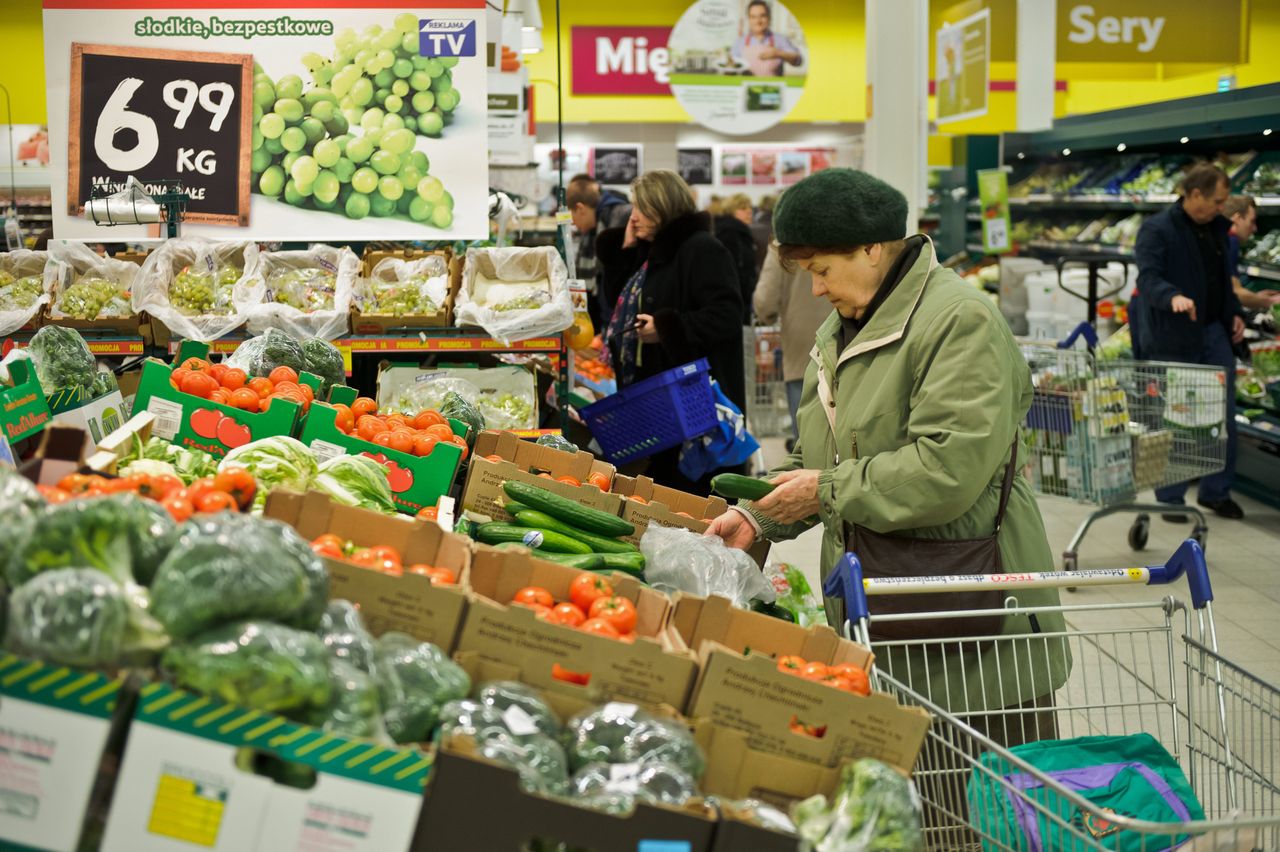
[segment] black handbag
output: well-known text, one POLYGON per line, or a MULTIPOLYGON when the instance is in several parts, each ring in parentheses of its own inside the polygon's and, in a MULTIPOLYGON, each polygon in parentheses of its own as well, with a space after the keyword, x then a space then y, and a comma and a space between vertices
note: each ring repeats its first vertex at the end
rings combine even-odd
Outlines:
MULTIPOLYGON (((927 539, 878 533, 857 525, 849 525, 846 532, 846 549, 858 557, 865 578, 904 578, 941 575, 981 575, 1003 573, 998 537, 1009 498, 1015 473, 1017 442, 1016 437, 1003 479, 993 535, 970 539, 927 539)), ((997 635, 1002 632, 1004 614, 926 620, 878 621, 876 616, 967 610, 997 610, 1003 608, 1005 593, 1001 588, 983 591, 941 592, 868 596, 871 638, 875 641, 952 638, 997 635)))

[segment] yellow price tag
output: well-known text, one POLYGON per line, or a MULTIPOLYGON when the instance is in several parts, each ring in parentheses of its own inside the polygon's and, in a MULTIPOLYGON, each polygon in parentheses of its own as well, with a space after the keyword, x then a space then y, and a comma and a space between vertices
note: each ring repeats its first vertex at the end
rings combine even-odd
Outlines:
POLYGON ((352 359, 352 349, 349 342, 340 341, 335 344, 340 353, 342 358, 344 371, 346 375, 350 376, 353 372, 352 359))

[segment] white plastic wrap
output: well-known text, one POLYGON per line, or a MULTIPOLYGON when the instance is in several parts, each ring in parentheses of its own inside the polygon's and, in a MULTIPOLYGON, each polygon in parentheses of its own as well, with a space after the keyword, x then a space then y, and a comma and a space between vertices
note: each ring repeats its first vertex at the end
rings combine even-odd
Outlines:
POLYGON ((506 430, 525 430, 538 428, 538 416, 536 383, 530 371, 521 366, 487 368, 440 368, 419 373, 411 382, 400 384, 390 392, 384 393, 381 380, 379 390, 379 409, 413 415, 426 409, 439 410, 447 393, 455 392, 479 411, 485 420, 486 428, 506 430))
POLYGON ((399 316, 433 314, 444 309, 449 289, 449 270, 444 256, 434 254, 412 260, 388 257, 378 262, 367 279, 360 279, 356 286, 355 305, 364 314, 399 316))
POLYGON ((83 320, 121 318, 133 315, 131 295, 139 270, 138 264, 98 255, 83 242, 51 241, 44 271, 44 288, 51 298, 50 317, 55 321, 71 317, 83 320))
POLYGON ((276 328, 300 340, 312 337, 332 340, 347 333, 349 328, 349 313, 360 262, 348 248, 336 248, 318 244, 301 251, 261 252, 235 287, 235 306, 246 316, 248 331, 259 335, 269 328, 276 328))
POLYGON ((20 329, 38 315, 43 305, 48 303, 50 299, 45 282, 44 271, 47 261, 47 253, 21 249, 11 252, 0 254, 0 336, 6 336, 20 329))
POLYGON ((236 303, 233 297, 235 286, 257 259, 259 251, 255 243, 235 241, 214 242, 197 237, 182 237, 168 240, 149 254, 138 275, 132 301, 135 312, 145 311, 162 322, 176 337, 207 342, 223 337, 245 323, 244 305, 236 303))
POLYGON ((567 284, 568 271, 558 252, 552 247, 474 248, 468 250, 461 288, 455 308, 456 324, 479 326, 493 337, 505 343, 561 333, 573 324, 573 307, 567 284))
POLYGON ((645 558, 645 581, 656 589, 666 592, 681 591, 701 596, 717 595, 730 599, 736 606, 745 607, 755 599, 771 604, 776 598, 776 592, 754 561, 744 551, 728 547, 718 537, 701 535, 683 528, 670 528, 651 523, 641 539, 640 548, 645 558))

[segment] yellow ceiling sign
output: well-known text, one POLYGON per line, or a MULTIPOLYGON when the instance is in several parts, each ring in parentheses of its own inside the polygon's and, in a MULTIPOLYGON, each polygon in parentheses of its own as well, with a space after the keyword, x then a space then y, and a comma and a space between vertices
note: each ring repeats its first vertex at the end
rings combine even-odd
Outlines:
POLYGON ((1057 60, 1061 62, 1167 62, 1239 64, 1248 59, 1247 1, 1213 2, 1211 14, 1204 0, 1097 0, 1092 3, 1061 0, 1057 5, 1057 60))

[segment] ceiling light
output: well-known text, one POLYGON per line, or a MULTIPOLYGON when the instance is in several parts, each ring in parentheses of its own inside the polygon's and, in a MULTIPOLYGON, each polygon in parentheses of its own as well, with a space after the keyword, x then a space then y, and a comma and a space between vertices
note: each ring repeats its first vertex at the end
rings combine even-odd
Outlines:
POLYGON ((1070 156, 1071 152, 1071 148, 1065 148, 1063 149, 1062 150, 1062 155, 1065 156, 1070 156))
POLYGON ((1025 159, 1026 155, 1025 152, 1019 152, 1017 155, 1017 159, 1021 160, 1025 159))
POLYGON ((1179 139, 1180 143, 1185 144, 1189 141, 1189 137, 1185 136, 1184 136, 1179 139))
POLYGON ((1264 136, 1268 136, 1272 134, 1272 129, 1270 128, 1266 128, 1268 129, 1264 129, 1263 134, 1264 136))
POLYGON ((1125 143, 1121 142, 1116 147, 1116 152, 1122 152, 1126 150, 1127 146, 1125 143))

